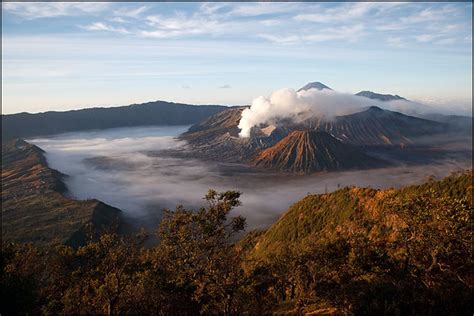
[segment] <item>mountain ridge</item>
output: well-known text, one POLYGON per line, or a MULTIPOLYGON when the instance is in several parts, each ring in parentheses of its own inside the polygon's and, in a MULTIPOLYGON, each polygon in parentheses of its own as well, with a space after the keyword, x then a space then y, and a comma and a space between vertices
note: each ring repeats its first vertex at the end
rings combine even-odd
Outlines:
POLYGON ((36 244, 49 245, 65 244, 77 247, 85 243, 87 234, 104 230, 116 229, 119 222, 120 210, 95 199, 80 201, 65 197, 67 188, 63 181, 65 175, 49 167, 42 149, 21 139, 17 139, 2 144, 2 241, 7 242, 31 242, 36 244))
POLYGON ((386 94, 382 94, 373 92, 371 91, 365 90, 359 92, 354 95, 364 97, 371 99, 374 99, 382 101, 403 100, 407 101, 407 99, 398 95, 386 94))
POLYGON ((104 108, 98 107, 66 111, 51 111, 33 114, 27 113, 7 114, 1 116, 2 122, 2 140, 8 140, 16 138, 24 138, 57 134, 68 132, 119 127, 141 126, 152 125, 187 125, 194 124, 210 116, 228 108, 229 107, 218 105, 194 105, 161 101, 153 101, 146 103, 104 108))

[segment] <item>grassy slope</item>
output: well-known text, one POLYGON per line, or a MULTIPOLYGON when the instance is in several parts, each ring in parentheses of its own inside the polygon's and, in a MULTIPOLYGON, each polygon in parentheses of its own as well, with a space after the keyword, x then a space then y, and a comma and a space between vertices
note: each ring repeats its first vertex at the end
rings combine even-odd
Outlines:
POLYGON ((291 206, 274 225, 269 228, 265 233, 254 236, 255 247, 251 252, 251 257, 263 258, 286 247, 293 247, 319 236, 327 236, 328 232, 337 230, 340 226, 349 222, 357 222, 362 218, 367 218, 374 222, 374 226, 388 226, 396 230, 398 226, 403 225, 403 219, 400 210, 392 207, 396 201, 408 201, 428 192, 437 199, 448 199, 453 200, 465 198, 472 202, 472 192, 473 184, 471 171, 458 174, 454 174, 440 181, 430 181, 424 184, 411 186, 400 189, 378 190, 367 188, 344 188, 328 194, 309 195, 291 206))

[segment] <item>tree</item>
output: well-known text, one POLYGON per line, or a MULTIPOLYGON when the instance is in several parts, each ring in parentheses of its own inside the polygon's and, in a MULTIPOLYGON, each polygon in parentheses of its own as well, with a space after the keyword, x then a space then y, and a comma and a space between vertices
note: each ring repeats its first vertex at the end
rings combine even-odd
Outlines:
POLYGON ((243 272, 240 266, 240 253, 232 244, 232 239, 235 234, 243 230, 245 226, 245 219, 239 216, 228 219, 229 214, 233 208, 241 204, 239 200, 240 193, 233 191, 219 193, 210 189, 205 199, 208 203, 208 207, 203 207, 197 212, 185 210, 182 206, 177 207, 175 211, 166 211, 165 216, 160 225, 159 234, 160 244, 158 248, 160 260, 165 266, 171 281, 182 291, 183 297, 187 297, 189 306, 193 306, 191 302, 198 304, 193 307, 201 312, 215 312, 225 314, 230 314, 238 311, 237 297, 243 272))

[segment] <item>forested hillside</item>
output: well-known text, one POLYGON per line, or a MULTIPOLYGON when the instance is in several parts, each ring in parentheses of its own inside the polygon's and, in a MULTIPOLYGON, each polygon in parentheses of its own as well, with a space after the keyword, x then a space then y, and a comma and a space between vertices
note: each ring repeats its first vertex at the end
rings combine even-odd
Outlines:
POLYGON ((206 196, 208 206, 197 211, 186 210, 182 207, 167 212, 157 231, 161 243, 152 247, 143 247, 146 236, 142 234, 128 238, 107 233, 79 248, 64 246, 52 250, 23 245, 5 245, 2 249, 1 271, 2 313, 77 314, 230 314, 282 314, 431 315, 471 315, 473 310, 472 221, 472 171, 454 174, 441 181, 430 180, 424 184, 399 189, 381 190, 366 188, 344 188, 332 193, 309 195, 295 204, 266 232, 251 231, 235 244, 235 234, 245 228, 245 220, 241 217, 229 217, 231 210, 240 204, 238 192, 217 193, 211 190, 206 196))

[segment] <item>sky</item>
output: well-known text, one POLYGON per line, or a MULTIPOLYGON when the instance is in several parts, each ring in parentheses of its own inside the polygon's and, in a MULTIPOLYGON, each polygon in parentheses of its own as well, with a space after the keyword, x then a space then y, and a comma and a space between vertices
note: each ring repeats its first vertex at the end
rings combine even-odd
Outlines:
POLYGON ((319 81, 340 92, 356 93, 363 90, 402 95, 411 100, 464 112, 472 110, 472 3, 406 3, 390 2, 310 3, 294 2, 272 3, 132 3, 55 2, 43 3, 2 2, 2 113, 58 111, 98 106, 113 106, 159 100, 199 104, 243 105, 251 103, 254 98, 282 88, 299 88, 308 82, 319 81))

